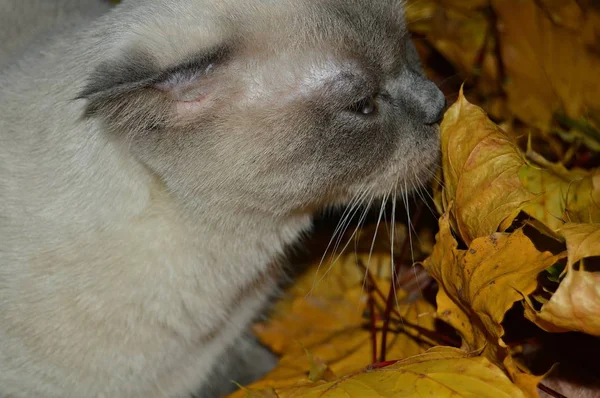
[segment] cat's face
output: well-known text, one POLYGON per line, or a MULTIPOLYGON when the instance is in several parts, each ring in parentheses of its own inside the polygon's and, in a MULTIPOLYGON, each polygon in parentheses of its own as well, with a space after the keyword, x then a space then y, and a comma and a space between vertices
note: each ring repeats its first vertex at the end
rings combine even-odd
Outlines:
POLYGON ((405 27, 401 1, 386 0, 221 1, 176 0, 171 2, 154 1, 142 15, 139 25, 119 24, 124 31, 113 55, 98 66, 82 96, 88 99, 88 116, 102 118, 111 132, 127 141, 134 155, 156 172, 177 195, 188 201, 221 196, 224 201, 273 213, 312 211, 327 205, 346 202, 359 195, 380 197, 395 189, 409 189, 430 175, 439 157, 438 123, 445 104, 444 95, 424 76, 405 27))

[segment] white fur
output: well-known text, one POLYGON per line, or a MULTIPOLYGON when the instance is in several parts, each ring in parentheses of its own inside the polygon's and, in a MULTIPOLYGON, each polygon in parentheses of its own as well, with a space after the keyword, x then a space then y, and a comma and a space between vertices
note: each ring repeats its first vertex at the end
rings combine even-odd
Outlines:
POLYGON ((308 215, 278 220, 265 218, 260 214, 239 214, 221 207, 218 225, 203 220, 202 212, 188 212, 177 204, 162 183, 130 156, 122 144, 102 133, 99 121, 82 120, 84 101, 74 101, 89 69, 104 54, 100 28, 96 38, 93 34, 74 45, 90 49, 82 55, 68 47, 73 42, 59 42, 29 53, 21 64, 6 69, 0 75, 0 395, 6 397, 186 397, 203 383, 220 354, 235 340, 274 287, 273 279, 263 276, 288 244, 311 223, 308 215), (239 299, 240 291, 259 280, 255 289, 239 299), (69 84, 61 83, 60 76, 69 76, 69 84))
POLYGON ((0 0, 0 40, 0 232, 0 396, 81 398, 86 397, 185 397, 208 384, 211 369, 243 332, 274 289, 277 264, 285 248, 309 228, 313 211, 359 197, 380 196, 415 185, 437 163, 439 132, 432 119, 443 106, 443 94, 413 68, 401 67, 403 51, 409 46, 399 1, 324 0, 127 0, 113 12, 103 15, 106 7, 92 6, 96 0, 63 0, 50 2, 66 12, 43 16, 49 0, 0 0), (167 80, 155 91, 135 92, 123 99, 108 95, 95 114, 86 113, 88 101, 78 98, 93 76, 118 81, 119 61, 135 61, 135 72, 144 72, 136 54, 151 55, 151 73, 167 70, 229 40, 243 44, 231 58, 205 76, 167 80), (396 101, 380 101, 379 116, 365 121, 348 109, 362 96, 371 96, 387 82, 396 101), (377 86, 348 98, 347 86, 382 80, 377 86), (366 78, 359 81, 342 75, 348 71, 366 78), (340 74, 342 90, 332 83, 340 74))

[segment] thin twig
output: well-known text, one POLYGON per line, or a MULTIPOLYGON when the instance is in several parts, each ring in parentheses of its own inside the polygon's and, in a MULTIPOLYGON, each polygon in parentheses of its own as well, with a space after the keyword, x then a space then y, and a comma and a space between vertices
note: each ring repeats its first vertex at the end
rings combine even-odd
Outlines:
POLYGON ((538 386, 539 389, 555 398, 567 398, 566 396, 541 383, 539 383, 538 386))
MULTIPOLYGON (((445 335, 438 332, 426 329, 405 319, 396 308, 392 307, 391 315, 392 314, 398 317, 398 322, 402 322, 402 327, 412 328, 426 337, 444 344, 455 347, 460 347, 462 342, 454 339, 450 336, 445 335)), ((363 262, 359 259, 358 264, 366 273, 370 285, 373 291, 379 298, 385 302, 387 298, 379 288, 376 283, 373 276, 369 270, 368 272, 363 262)), ((378 329, 382 331, 382 328, 378 329)))
POLYGON ((375 304, 375 300, 373 294, 374 288, 373 283, 369 281, 367 286, 368 290, 368 303, 370 314, 371 337, 372 349, 372 363, 377 362, 377 334, 376 321, 375 304))

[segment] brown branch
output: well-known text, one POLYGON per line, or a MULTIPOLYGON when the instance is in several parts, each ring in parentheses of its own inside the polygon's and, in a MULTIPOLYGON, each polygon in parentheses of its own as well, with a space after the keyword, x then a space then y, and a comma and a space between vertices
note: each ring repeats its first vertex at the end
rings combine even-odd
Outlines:
POLYGON ((377 362, 377 335, 375 307, 375 300, 373 296, 374 287, 372 282, 369 281, 367 286, 369 295, 368 299, 368 303, 370 314, 371 337, 372 349, 372 363, 377 362))
POLYGON ((550 395, 555 398, 567 398, 566 396, 541 383, 538 384, 538 389, 550 395))
MULTIPOLYGON (((391 313, 399 318, 397 320, 403 328, 412 328, 426 337, 439 342, 440 343, 455 347, 461 347, 461 342, 452 338, 452 337, 438 332, 426 329, 416 324, 414 324, 406 320, 399 312, 396 308, 392 307, 391 313)), ((379 288, 376 283, 370 271, 366 267, 360 259, 358 261, 358 265, 363 268, 367 276, 372 291, 382 300, 386 302, 387 298, 379 288)), ((381 331, 382 327, 377 329, 381 331)), ((373 299, 373 306, 375 303, 373 299)))

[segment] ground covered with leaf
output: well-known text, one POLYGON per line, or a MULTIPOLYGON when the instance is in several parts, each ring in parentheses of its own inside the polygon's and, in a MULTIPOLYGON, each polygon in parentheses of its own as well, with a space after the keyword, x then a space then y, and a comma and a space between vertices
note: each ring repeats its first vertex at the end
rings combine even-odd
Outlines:
POLYGON ((279 365, 261 380, 236 392, 232 397, 338 397, 466 396, 473 397, 600 396, 600 374, 597 370, 600 330, 600 4, 591 0, 408 0, 407 18, 429 75, 443 88, 451 104, 441 125, 442 167, 432 186, 406 205, 412 209, 401 223, 378 211, 372 216, 348 208, 323 259, 319 259, 289 287, 268 320, 254 326, 258 338, 281 357, 279 365))

